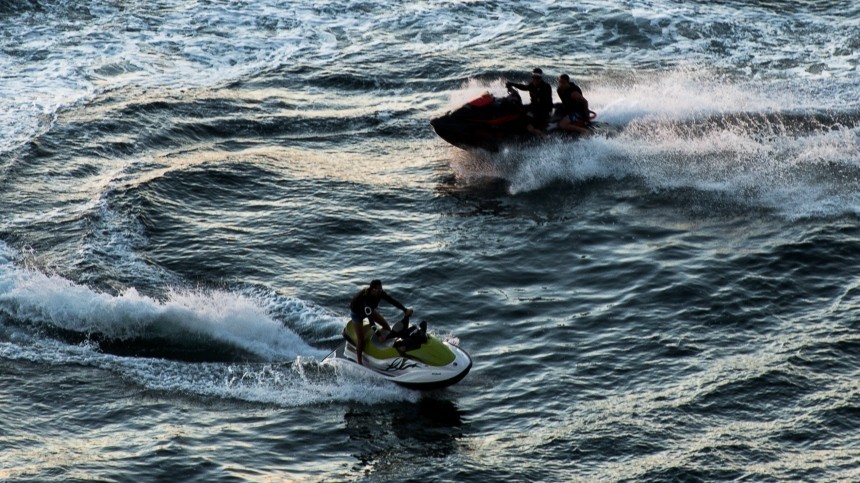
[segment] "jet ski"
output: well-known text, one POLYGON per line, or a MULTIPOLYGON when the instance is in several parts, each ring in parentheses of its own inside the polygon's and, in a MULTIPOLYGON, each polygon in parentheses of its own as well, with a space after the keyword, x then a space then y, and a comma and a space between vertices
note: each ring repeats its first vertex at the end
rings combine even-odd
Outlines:
MULTIPOLYGON (((426 332, 426 322, 422 322, 417 326, 410 326, 408 316, 394 325, 390 332, 378 328, 366 319, 363 322, 363 331, 365 338, 363 356, 364 368, 378 374, 400 385, 413 389, 426 390, 442 388, 457 383, 467 375, 473 365, 469 355, 451 341, 439 339, 426 332)), ((324 360, 343 360, 358 365, 355 345, 356 333, 352 323, 348 323, 342 332, 345 342, 324 360)))
MULTIPOLYGON (((532 141, 540 139, 525 128, 531 120, 516 88, 508 86, 508 96, 499 98, 487 92, 465 104, 461 107, 442 116, 432 119, 430 123, 437 135, 447 142, 464 150, 475 149, 482 149, 492 152, 498 151, 504 146, 532 141)), ((561 117, 560 104, 556 104, 555 114, 551 117, 546 131, 549 136, 576 139, 579 135, 558 128, 558 122, 561 117)), ((617 129, 605 123, 593 122, 588 126, 593 133, 612 134, 617 129)), ((592 119, 596 118, 596 113, 592 112, 592 119)))

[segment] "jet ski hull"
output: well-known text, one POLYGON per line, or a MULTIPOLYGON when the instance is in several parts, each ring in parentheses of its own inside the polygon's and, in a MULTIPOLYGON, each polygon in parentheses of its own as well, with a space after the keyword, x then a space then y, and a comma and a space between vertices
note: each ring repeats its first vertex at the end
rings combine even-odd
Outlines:
MULTIPOLYGON (((431 120, 431 125, 439 137, 450 144, 464 150, 482 149, 491 152, 497 152, 506 146, 513 146, 531 142, 539 142, 551 139, 572 140, 580 139, 581 135, 561 130, 556 124, 551 124, 545 137, 540 137, 510 126, 489 126, 459 121, 447 115, 431 120)), ((619 133, 619 128, 605 123, 593 122, 589 127, 592 133, 608 137, 619 133)))
POLYGON ((401 352, 393 348, 394 341, 380 342, 373 336, 368 337, 363 355, 364 365, 358 365, 355 347, 349 339, 343 343, 324 360, 330 361, 341 360, 370 371, 404 387, 421 390, 430 390, 444 388, 461 381, 469 372, 473 363, 468 353, 455 345, 435 338, 431 335, 426 335, 427 341, 418 348, 401 352))
MULTIPOLYGON (((518 93, 514 89, 509 89, 509 95, 504 98, 497 98, 487 93, 442 116, 432 119, 430 123, 437 135, 448 143, 465 150, 480 149, 495 152, 509 145, 514 145, 546 139, 530 133, 526 128, 531 119, 524 108, 518 93)), ((545 129, 549 139, 568 139, 573 140, 579 138, 579 134, 561 130, 558 125, 561 115, 556 114, 545 129)), ((608 136, 617 134, 619 127, 593 121, 588 127, 593 133, 608 136)))
POLYGON ((465 150, 477 148, 495 152, 503 145, 526 141, 531 138, 518 123, 492 124, 460 120, 450 114, 431 120, 431 125, 438 136, 450 144, 465 150))

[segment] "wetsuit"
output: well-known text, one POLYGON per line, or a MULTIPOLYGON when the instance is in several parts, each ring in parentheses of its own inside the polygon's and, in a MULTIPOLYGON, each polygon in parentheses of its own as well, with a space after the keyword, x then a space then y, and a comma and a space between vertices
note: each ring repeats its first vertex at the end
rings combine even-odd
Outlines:
POLYGON ((364 318, 368 318, 372 324, 375 320, 371 317, 372 313, 376 310, 379 304, 380 300, 384 300, 402 311, 406 312, 406 307, 392 297, 388 295, 385 291, 381 291, 380 296, 375 298, 369 294, 369 288, 365 288, 358 292, 353 298, 350 305, 350 310, 351 320, 360 323, 364 318))
POLYGON ((527 90, 530 95, 530 100, 531 104, 527 107, 534 117, 536 126, 543 126, 549 118, 551 112, 553 107, 552 96, 552 90, 550 85, 541 79, 540 83, 536 85, 532 83, 524 84, 509 83, 510 86, 522 90, 527 90))

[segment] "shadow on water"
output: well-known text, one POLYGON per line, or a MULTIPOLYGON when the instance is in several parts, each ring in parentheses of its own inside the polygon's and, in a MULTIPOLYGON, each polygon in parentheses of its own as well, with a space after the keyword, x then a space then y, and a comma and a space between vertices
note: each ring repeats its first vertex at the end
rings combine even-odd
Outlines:
POLYGON ((120 339, 93 332, 86 333, 53 327, 42 328, 42 334, 72 345, 88 344, 97 347, 100 352, 122 357, 161 359, 194 363, 213 362, 232 363, 239 362, 253 362, 260 359, 249 352, 229 344, 200 337, 175 338, 155 335, 131 337, 120 339))
POLYGON ((416 403, 408 402, 400 402, 380 410, 378 406, 358 406, 349 408, 344 416, 345 428, 351 443, 356 443, 360 451, 354 455, 359 462, 353 467, 353 471, 363 471, 367 473, 383 470, 398 469, 398 473, 407 474, 412 465, 430 458, 444 458, 456 452, 458 447, 457 440, 463 436, 464 422, 462 413, 455 403, 431 396, 423 398, 416 403))

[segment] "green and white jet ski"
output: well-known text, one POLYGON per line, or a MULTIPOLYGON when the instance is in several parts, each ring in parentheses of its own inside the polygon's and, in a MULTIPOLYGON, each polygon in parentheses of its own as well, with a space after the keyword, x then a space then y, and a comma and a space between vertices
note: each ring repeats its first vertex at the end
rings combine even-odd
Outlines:
MULTIPOLYGON (((365 339, 363 354, 363 367, 405 387, 422 390, 438 389, 457 383, 467 375, 473 365, 469 355, 457 346, 455 340, 441 340, 426 332, 426 322, 410 327, 408 317, 393 325, 391 332, 380 329, 365 318, 363 328, 365 339)), ((355 343, 356 334, 352 321, 344 328, 343 335, 345 342, 324 360, 344 360, 358 366, 355 343)))

